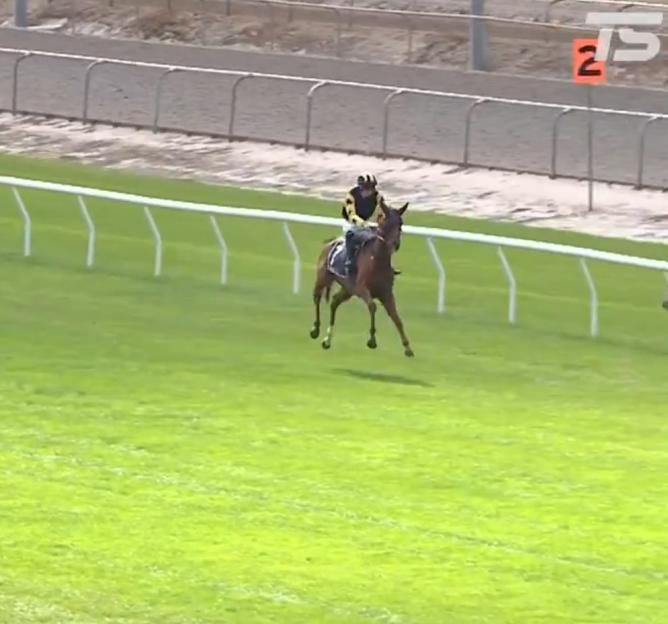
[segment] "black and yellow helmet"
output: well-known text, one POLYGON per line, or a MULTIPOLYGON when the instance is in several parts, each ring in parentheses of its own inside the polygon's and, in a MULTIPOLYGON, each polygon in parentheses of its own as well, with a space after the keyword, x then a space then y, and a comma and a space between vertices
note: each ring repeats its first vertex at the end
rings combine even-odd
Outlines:
POLYGON ((377 185, 377 181, 375 177, 368 174, 366 176, 362 175, 358 175, 357 182, 358 186, 361 188, 375 189, 377 185))

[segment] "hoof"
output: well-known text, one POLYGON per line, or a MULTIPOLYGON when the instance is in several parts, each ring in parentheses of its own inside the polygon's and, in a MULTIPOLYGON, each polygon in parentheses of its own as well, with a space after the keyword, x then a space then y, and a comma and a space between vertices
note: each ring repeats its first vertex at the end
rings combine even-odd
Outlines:
POLYGON ((314 326, 310 332, 310 336, 312 339, 316 339, 319 337, 320 331, 318 327, 314 326))
POLYGON ((368 341, 367 342, 367 347, 370 349, 376 349, 377 347, 377 343, 375 337, 370 337, 368 341))
POLYGON ((329 350, 331 346, 331 343, 327 340, 326 340, 322 342, 322 348, 325 350, 329 350))
POLYGON ((405 353, 406 357, 414 357, 414 353, 410 347, 405 349, 405 353))

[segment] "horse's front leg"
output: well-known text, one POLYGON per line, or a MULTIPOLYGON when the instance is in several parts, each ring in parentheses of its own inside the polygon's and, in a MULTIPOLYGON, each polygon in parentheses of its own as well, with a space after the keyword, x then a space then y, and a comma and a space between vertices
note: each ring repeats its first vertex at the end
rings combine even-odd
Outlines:
POLYGON ((338 307, 343 303, 351 298, 353 294, 344 289, 342 289, 333 296, 330 309, 330 323, 325 337, 322 343, 323 349, 329 349, 331 346, 331 341, 338 307))
POLYGON ((383 306, 394 323, 400 335, 405 355, 408 357, 413 357, 414 353, 411 348, 409 340, 405 333, 402 320, 399 316, 396 306, 394 295, 391 292, 389 295, 381 299, 383 306))
POLYGON ((313 299, 315 311, 315 319, 310 333, 310 337, 315 340, 319 337, 321 321, 320 316, 320 305, 323 292, 325 289, 330 287, 331 283, 327 278, 328 276, 322 272, 318 276, 313 293, 313 299))
POLYGON ((320 333, 320 304, 322 297, 322 288, 315 287, 313 295, 313 299, 315 310, 315 319, 312 328, 310 332, 310 337, 315 340, 319 337, 320 333))
POLYGON ((377 349, 376 334, 376 324, 375 319, 377 307, 368 289, 364 289, 359 294, 359 295, 367 305, 370 316, 370 323, 369 338, 367 342, 367 347, 371 349, 377 349))

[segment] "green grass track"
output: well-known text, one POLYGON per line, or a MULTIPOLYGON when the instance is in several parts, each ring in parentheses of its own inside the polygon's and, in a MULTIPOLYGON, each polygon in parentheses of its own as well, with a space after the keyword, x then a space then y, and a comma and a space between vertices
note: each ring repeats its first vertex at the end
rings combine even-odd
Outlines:
MULTIPOLYGON (((292 229, 305 262, 301 295, 291 295, 291 255, 278 223, 232 218, 218 219, 230 247, 228 287, 219 286, 220 257, 206 216, 153 210, 164 239, 164 276, 152 278, 153 244, 141 207, 89 200, 98 233, 96 267, 85 269, 86 229, 73 197, 42 192, 23 192, 33 219, 33 257, 22 258, 22 223, 10 189, 0 188, 0 622, 10 624, 318 624, 392 623, 397 624, 663 624, 668 622, 668 315, 660 307, 666 281, 658 272, 590 262, 601 296, 601 339, 589 339, 588 291, 576 259, 508 249, 519 287, 517 327, 507 325, 507 287, 495 248, 440 240, 437 244, 448 273, 447 315, 436 315, 436 275, 423 239, 406 235, 395 264, 405 272, 398 278, 397 299, 417 356, 406 360, 391 322, 380 314, 377 352, 366 349, 367 313, 359 300, 342 307, 330 353, 309 339, 313 264, 324 238, 339 233, 335 228, 295 225, 292 229)), ((50 162, 1 157, 0 173, 194 201, 337 215, 338 203, 122 174, 50 162)), ((664 247, 409 212, 406 222, 562 242, 661 259, 668 257, 664 247)))

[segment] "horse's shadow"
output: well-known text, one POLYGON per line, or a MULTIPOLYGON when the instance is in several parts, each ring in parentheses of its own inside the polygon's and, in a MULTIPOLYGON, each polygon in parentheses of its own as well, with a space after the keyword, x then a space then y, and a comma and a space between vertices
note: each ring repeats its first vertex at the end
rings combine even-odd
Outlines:
POLYGON ((422 380, 398 375, 379 373, 355 369, 334 369, 336 373, 346 375, 358 379, 362 379, 384 383, 398 384, 402 385, 424 387, 433 387, 433 385, 422 380))

